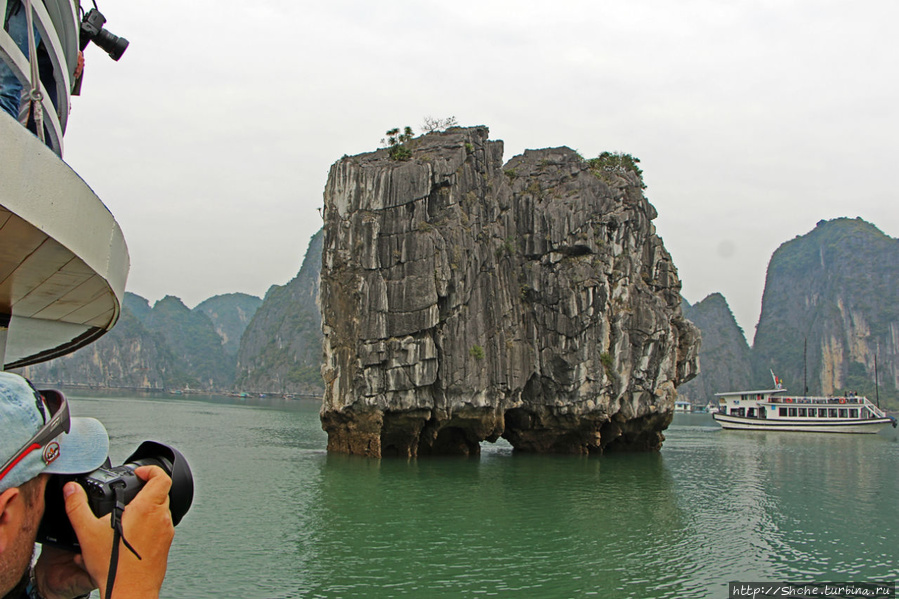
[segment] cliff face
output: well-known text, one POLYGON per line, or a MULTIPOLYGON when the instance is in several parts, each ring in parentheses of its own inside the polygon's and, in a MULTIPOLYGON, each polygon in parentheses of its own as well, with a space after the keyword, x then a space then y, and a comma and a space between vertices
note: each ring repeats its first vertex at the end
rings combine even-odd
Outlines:
POLYGON ((725 299, 721 294, 715 293, 694 305, 685 307, 684 315, 701 330, 702 344, 699 354, 701 370, 697 377, 678 388, 678 394, 696 404, 704 406, 714 398, 715 393, 737 390, 747 390, 751 388, 751 361, 750 348, 725 299))
POLYGON ((768 269, 760 319, 753 348, 756 380, 764 380, 770 367, 797 393, 803 391, 803 345, 807 339, 807 378, 810 393, 832 394, 849 389, 874 396, 874 362, 877 355, 881 392, 894 396, 899 382, 899 309, 899 240, 888 237, 873 225, 862 220, 842 218, 818 223, 814 230, 782 245, 772 256, 768 269))
POLYGON ((35 381, 57 385, 90 385, 102 387, 118 387, 163 390, 169 378, 183 379, 186 375, 178 364, 174 355, 165 348, 163 343, 147 329, 142 319, 151 312, 146 299, 127 292, 124 298, 121 316, 115 327, 98 341, 67 356, 23 369, 22 374, 35 381))
POLYGON ((241 337, 258 309, 262 303, 261 298, 241 293, 232 293, 212 297, 198 304, 194 309, 206 315, 212 322, 215 330, 220 338, 225 353, 233 357, 238 353, 241 337))
POLYGON ((319 232, 311 239, 301 268, 297 276, 286 285, 272 287, 242 337, 238 355, 236 387, 253 392, 272 392, 321 395, 323 391, 321 375, 321 315, 319 305, 319 294, 323 233, 319 232))
POLYGON ((331 169, 325 191, 325 226, 321 285, 325 394, 321 415, 329 450, 373 456, 477 452, 481 441, 506 437, 518 450, 584 453, 604 449, 657 449, 673 413, 676 386, 695 375, 699 331, 681 315, 678 275, 651 222, 657 214, 642 194, 642 181, 633 173, 592 169, 577 153, 565 148, 525 152, 502 167, 502 143, 489 141, 486 127, 432 133, 409 143, 413 158, 400 162, 389 159, 387 149, 340 160, 331 169))
POLYGON ((154 304, 153 308, 146 318, 145 323, 146 327, 163 340, 165 345, 177 358, 180 365, 196 381, 189 386, 209 390, 213 389, 230 388, 234 375, 235 357, 225 352, 223 340, 216 331, 215 326, 209 316, 200 310, 190 310, 178 297, 167 296, 154 304))
POLYGON ((41 382, 63 385, 89 385, 99 387, 128 388, 151 390, 181 389, 188 386, 194 389, 215 390, 228 389, 233 379, 235 355, 227 351, 227 338, 217 333, 218 328, 233 336, 240 336, 240 314, 253 309, 261 300, 242 294, 233 294, 211 298, 193 310, 188 309, 178 298, 168 296, 151 307, 146 299, 131 293, 125 293, 121 316, 114 329, 96 342, 69 355, 24 369, 25 376, 41 382))

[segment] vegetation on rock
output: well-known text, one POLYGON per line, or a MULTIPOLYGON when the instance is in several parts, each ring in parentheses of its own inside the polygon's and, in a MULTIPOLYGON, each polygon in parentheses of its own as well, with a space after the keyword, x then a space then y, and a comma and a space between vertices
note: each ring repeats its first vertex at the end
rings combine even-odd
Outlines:
POLYGON ((406 126, 401 134, 399 127, 391 129, 386 132, 387 137, 386 142, 382 140, 388 150, 388 154, 391 159, 397 161, 406 161, 412 158, 412 151, 405 145, 414 138, 414 133, 411 127, 406 126))
POLYGON ((614 152, 606 152, 601 153, 598 157, 590 159, 586 161, 590 168, 597 176, 606 181, 609 174, 615 174, 622 175, 628 173, 633 173, 639 180, 641 185, 645 190, 646 186, 642 177, 643 173, 642 169, 638 166, 640 159, 626 153, 614 152))
POLYGON ((423 119, 422 132, 427 133, 438 131, 442 131, 452 127, 458 126, 456 118, 452 116, 445 118, 436 118, 428 116, 423 119))

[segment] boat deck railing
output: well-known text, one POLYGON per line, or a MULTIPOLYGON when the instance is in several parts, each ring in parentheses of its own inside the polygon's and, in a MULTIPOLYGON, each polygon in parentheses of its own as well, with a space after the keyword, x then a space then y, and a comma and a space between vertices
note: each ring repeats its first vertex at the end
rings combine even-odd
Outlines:
POLYGON ((810 404, 821 405, 854 404, 863 404, 870 403, 865 396, 824 397, 815 397, 803 396, 799 397, 783 396, 771 396, 767 398, 767 403, 784 404, 799 404, 806 405, 810 404))
MULTIPOLYGON (((21 1, 22 7, 31 7, 33 29, 38 32, 52 67, 52 80, 42 80, 35 66, 38 56, 27 57, 6 30, 0 26, 0 59, 22 83, 25 97, 35 87, 40 93, 45 133, 45 142, 57 155, 62 156, 63 148, 63 137, 67 124, 72 85, 72 78, 77 64, 80 8, 78 0, 0 0, 0 18, 5 18, 8 5, 12 2, 21 1)), ((10 117, 4 113, 0 118, 10 117)))

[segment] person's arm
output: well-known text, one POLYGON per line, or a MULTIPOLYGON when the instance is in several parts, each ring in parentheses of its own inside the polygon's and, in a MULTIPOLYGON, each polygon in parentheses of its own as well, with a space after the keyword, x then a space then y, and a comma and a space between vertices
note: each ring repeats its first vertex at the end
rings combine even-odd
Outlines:
MULTIPOLYGON (((122 519, 124 537, 141 557, 140 561, 121 541, 118 554, 118 564, 113 593, 114 599, 157 599, 166 573, 168 554, 174 535, 168 495, 172 481, 158 466, 141 466, 134 472, 147 483, 133 500, 125 507, 122 519)), ((101 597, 106 597, 106 588, 113 538, 109 515, 97 519, 88 504, 84 489, 76 483, 67 483, 64 488, 67 513, 81 545, 83 565, 101 593, 101 597)))

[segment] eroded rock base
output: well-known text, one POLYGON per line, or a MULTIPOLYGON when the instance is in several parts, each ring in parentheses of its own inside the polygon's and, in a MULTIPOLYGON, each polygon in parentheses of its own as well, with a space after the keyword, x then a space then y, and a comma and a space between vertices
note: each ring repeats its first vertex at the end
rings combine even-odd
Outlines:
POLYGON ((322 413, 323 428, 328 434, 328 451, 375 457, 415 457, 433 455, 477 456, 480 452, 480 442, 484 440, 493 442, 503 436, 518 452, 593 455, 609 451, 658 451, 665 439, 661 432, 670 424, 672 414, 656 414, 632 420, 617 421, 597 416, 584 417, 571 414, 559 414, 540 406, 534 413, 517 407, 499 416, 491 409, 476 410, 447 419, 436 417, 428 410, 412 410, 405 412, 351 411, 322 413))

